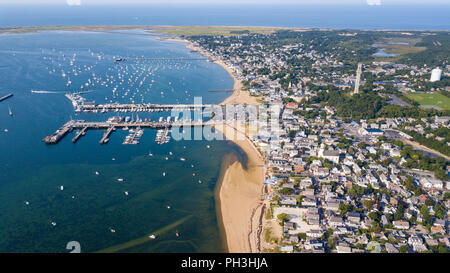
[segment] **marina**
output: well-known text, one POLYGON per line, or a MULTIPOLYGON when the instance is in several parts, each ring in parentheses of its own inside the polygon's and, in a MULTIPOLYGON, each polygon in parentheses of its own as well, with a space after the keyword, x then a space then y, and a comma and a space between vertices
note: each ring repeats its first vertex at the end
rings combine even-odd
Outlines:
POLYGON ((46 137, 41 140, 47 144, 56 144, 65 136, 74 130, 79 130, 71 142, 76 143, 81 137, 85 135, 88 130, 106 130, 99 143, 104 144, 108 143, 110 135, 118 128, 129 128, 129 134, 124 140, 123 144, 139 144, 139 140, 143 133, 143 128, 155 129, 159 129, 155 141, 159 144, 164 144, 169 142, 170 138, 169 134, 170 132, 170 128, 174 126, 181 127, 185 129, 191 127, 196 127, 213 126, 223 124, 222 122, 206 121, 189 122, 185 121, 157 121, 123 122, 118 119, 113 122, 109 121, 105 122, 87 122, 82 120, 74 121, 73 120, 69 121, 51 135, 46 137))

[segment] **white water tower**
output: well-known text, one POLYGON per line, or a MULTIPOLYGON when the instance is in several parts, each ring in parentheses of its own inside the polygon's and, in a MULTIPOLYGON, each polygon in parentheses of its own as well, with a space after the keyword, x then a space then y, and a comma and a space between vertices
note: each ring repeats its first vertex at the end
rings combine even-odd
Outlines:
POLYGON ((440 81, 441 77, 442 71, 440 68, 436 68, 432 70, 431 75, 430 82, 433 82, 440 81))

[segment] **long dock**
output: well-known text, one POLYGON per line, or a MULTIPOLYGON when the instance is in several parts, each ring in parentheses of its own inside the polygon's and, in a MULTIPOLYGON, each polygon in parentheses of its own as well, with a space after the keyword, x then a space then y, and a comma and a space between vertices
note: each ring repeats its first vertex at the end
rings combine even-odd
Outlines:
POLYGON ((112 126, 107 129, 107 130, 104 134, 99 143, 102 145, 102 144, 106 144, 109 140, 108 138, 112 132, 112 131, 116 129, 114 128, 116 127, 112 126))
POLYGON ((0 98, 0 102, 5 100, 13 96, 13 94, 11 93, 9 94, 8 94, 0 98))
POLYGON ((44 138, 43 141, 48 144, 55 144, 59 142, 65 135, 73 130, 74 129, 70 126, 71 122, 67 122, 64 126, 59 129, 54 133, 51 135, 44 138))
POLYGON ((81 129, 72 140, 73 143, 76 143, 79 139, 80 138, 84 135, 85 135, 86 130, 87 132, 88 127, 84 127, 83 129, 82 127, 82 131, 81 129))
POLYGON ((163 105, 159 104, 100 104, 96 105, 90 104, 74 104, 77 112, 90 112, 95 113, 102 112, 100 113, 111 112, 154 112, 179 111, 198 111, 206 109, 204 108, 209 108, 213 106, 208 104, 195 105, 189 104, 167 104, 163 105))

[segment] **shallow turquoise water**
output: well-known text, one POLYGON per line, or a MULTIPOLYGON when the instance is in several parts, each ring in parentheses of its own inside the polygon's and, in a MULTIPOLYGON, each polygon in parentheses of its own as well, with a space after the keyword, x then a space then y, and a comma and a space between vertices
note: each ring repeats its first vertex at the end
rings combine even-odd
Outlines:
MULTIPOLYGON (((215 210, 214 190, 220 170, 221 160, 225 153, 239 149, 225 141, 173 141, 161 146, 154 142, 156 131, 146 129, 139 145, 121 145, 127 132, 119 130, 113 133, 108 144, 99 146, 102 131, 90 131, 75 144, 71 142, 74 132, 67 136, 57 145, 49 146, 40 141, 43 137, 52 133, 69 119, 105 120, 114 114, 75 114, 71 104, 62 94, 32 94, 29 90, 77 91, 93 75, 104 78, 108 75, 116 81, 118 73, 128 67, 129 73, 140 71, 135 76, 142 80, 146 74, 148 79, 141 85, 124 83, 118 89, 119 95, 113 101, 130 102, 130 97, 152 103, 193 103, 193 96, 203 96, 203 103, 216 103, 223 100, 227 94, 206 92, 210 89, 229 89, 233 84, 231 77, 220 66, 204 61, 179 62, 169 61, 138 62, 131 61, 118 65, 113 64, 114 56, 155 58, 166 57, 202 57, 185 48, 181 43, 162 41, 142 35, 122 35, 106 33, 68 32, 43 32, 34 34, 0 35, 0 57, 3 63, 0 73, 0 95, 13 92, 15 96, 0 103, 0 216, 0 252, 69 252, 65 245, 70 241, 79 241, 82 253, 97 251, 147 236, 158 230, 164 230, 155 240, 146 241, 120 251, 125 252, 212 252, 223 251, 215 210), (70 66, 69 59, 76 53, 74 64, 70 66), (182 224, 164 229, 182 219, 182 224), (77 77, 73 72, 74 66, 79 68, 77 77), (72 86, 66 86, 69 75, 72 82, 72 86), (8 116, 8 105, 15 115, 8 116), (128 95, 124 95, 127 89, 131 89, 128 95), (118 182, 117 178, 123 178, 124 182, 118 182), (67 74, 64 79, 61 70, 67 74), (150 150, 154 157, 148 156, 150 150)), ((112 98, 114 84, 107 87, 98 84, 85 88, 96 92, 85 94, 87 99, 103 103, 112 98)), ((157 114, 143 114, 139 117, 157 119, 157 114)))

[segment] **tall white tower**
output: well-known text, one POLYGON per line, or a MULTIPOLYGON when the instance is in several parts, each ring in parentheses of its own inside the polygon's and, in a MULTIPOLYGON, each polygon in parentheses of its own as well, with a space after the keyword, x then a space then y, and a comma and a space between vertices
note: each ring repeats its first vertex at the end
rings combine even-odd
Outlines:
POLYGON ((433 82, 440 81, 441 77, 442 71, 439 67, 434 69, 433 69, 431 73, 430 83, 431 82, 433 82))

